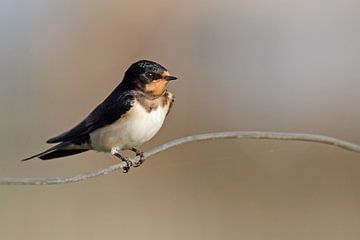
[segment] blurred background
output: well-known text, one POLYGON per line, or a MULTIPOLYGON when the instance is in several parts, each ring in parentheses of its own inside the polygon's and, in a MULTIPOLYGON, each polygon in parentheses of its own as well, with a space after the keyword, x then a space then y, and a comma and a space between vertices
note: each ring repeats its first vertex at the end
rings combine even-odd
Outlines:
MULTIPOLYGON (((170 89, 176 96, 175 105, 160 132, 151 142, 143 146, 144 150, 180 136, 214 131, 235 130, 279 131, 323 134, 359 143, 360 102, 360 2, 353 0, 287 0, 164 1, 103 0, 32 0, 22 1, 0 0, 0 142, 1 146, 0 177, 51 177, 77 174, 118 163, 112 156, 93 152, 52 161, 43 162, 36 159, 22 164, 19 160, 47 148, 46 139, 68 129, 81 120, 121 81, 124 72, 131 63, 140 59, 151 59, 160 63, 180 79, 170 85, 170 89)), ((145 164, 125 175, 119 172, 74 184, 46 186, 0 186, 0 239, 72 240, 111 239, 277 239, 360 239, 360 155, 325 145, 310 143, 257 140, 223 140, 184 145, 149 158, 145 164)))

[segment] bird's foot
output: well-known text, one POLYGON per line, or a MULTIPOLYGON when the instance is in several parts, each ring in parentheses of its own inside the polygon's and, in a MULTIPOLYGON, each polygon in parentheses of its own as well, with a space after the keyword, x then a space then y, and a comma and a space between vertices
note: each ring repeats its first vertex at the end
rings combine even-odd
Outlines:
POLYGON ((139 156, 140 157, 138 161, 137 159, 136 163, 135 161, 133 165, 135 167, 138 167, 145 161, 144 152, 140 151, 139 150, 135 148, 131 148, 130 150, 134 152, 135 152, 136 156, 139 156))
POLYGON ((130 169, 131 165, 132 167, 132 162, 129 160, 122 160, 125 164, 125 166, 122 166, 121 169, 123 173, 127 173, 130 169))
POLYGON ((111 154, 115 156, 120 159, 124 164, 125 162, 125 165, 121 167, 121 169, 123 173, 127 173, 130 169, 131 166, 133 165, 131 161, 126 157, 121 155, 119 150, 115 148, 114 147, 111 151, 111 154))

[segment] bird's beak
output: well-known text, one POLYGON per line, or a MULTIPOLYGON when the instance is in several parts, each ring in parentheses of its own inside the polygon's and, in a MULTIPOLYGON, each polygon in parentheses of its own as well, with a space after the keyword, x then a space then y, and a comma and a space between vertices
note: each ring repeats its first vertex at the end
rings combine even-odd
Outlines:
POLYGON ((168 81, 176 80, 178 78, 174 76, 167 76, 164 78, 168 81))
POLYGON ((161 75, 162 79, 164 79, 168 81, 176 80, 178 78, 174 76, 171 76, 168 71, 164 71, 161 75))

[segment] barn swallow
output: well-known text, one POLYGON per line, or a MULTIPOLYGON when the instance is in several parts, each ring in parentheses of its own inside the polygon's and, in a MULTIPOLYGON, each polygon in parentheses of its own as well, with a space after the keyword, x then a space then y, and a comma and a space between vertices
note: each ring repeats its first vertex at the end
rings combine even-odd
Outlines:
POLYGON ((146 60, 141 60, 132 64, 125 73, 123 80, 102 103, 97 106, 87 117, 73 128, 59 135, 47 140, 47 143, 53 144, 58 143, 45 151, 22 160, 26 161, 37 157, 43 160, 46 160, 68 156, 92 150, 103 152, 110 153, 126 163, 122 170, 126 173, 133 164, 120 152, 123 150, 130 150, 136 153, 141 158, 133 167, 139 166, 143 162, 144 158, 143 152, 139 151, 137 147, 150 140, 160 129, 174 102, 174 95, 166 89, 168 82, 177 79, 177 77, 171 76, 166 68, 155 62, 146 60))

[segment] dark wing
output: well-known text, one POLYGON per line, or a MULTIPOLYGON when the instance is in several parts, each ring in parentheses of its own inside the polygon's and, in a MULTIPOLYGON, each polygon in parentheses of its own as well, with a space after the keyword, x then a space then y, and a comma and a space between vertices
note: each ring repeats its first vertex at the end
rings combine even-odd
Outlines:
POLYGON ((73 128, 55 137, 48 139, 46 143, 70 142, 69 141, 78 143, 85 142, 89 139, 89 133, 99 128, 103 127, 112 123, 117 120, 133 106, 134 102, 134 97, 131 91, 126 91, 121 93, 121 89, 115 89, 109 97, 107 98, 99 105, 81 122, 73 128))

